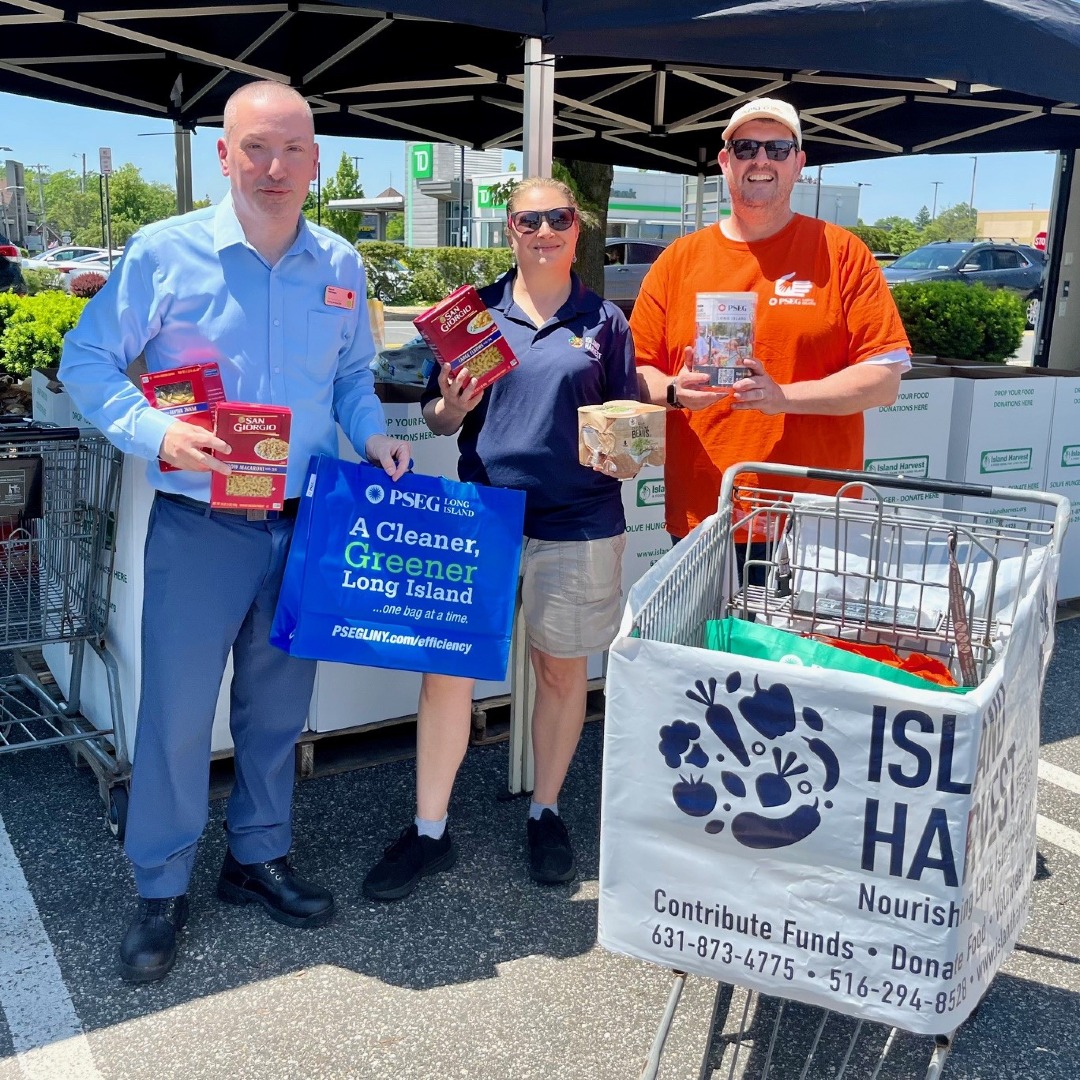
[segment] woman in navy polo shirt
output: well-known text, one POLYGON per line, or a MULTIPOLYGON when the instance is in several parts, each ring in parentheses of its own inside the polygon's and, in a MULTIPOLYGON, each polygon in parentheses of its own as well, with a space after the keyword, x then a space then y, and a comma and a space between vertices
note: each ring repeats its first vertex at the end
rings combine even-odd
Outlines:
MULTIPOLYGON (((577 407, 639 396, 631 332, 621 311, 584 286, 572 269, 580 230, 578 202, 566 184, 535 176, 518 183, 508 203, 508 231, 517 266, 479 293, 521 363, 481 393, 465 368, 452 378, 446 365, 434 373, 422 398, 425 421, 437 435, 459 434, 459 478, 464 481, 523 489, 526 494, 521 594, 537 688, 532 723, 536 775, 527 831, 530 876, 545 885, 571 880, 576 861, 556 802, 582 730, 585 714, 588 654, 605 650, 615 636, 621 615, 621 561, 626 538, 619 481, 578 464, 577 407)), ((445 824, 452 785, 468 745, 474 681, 465 678, 425 674, 418 707, 416 818, 364 879, 363 892, 372 899, 395 900, 409 894, 423 875, 451 868, 458 855, 445 824)))

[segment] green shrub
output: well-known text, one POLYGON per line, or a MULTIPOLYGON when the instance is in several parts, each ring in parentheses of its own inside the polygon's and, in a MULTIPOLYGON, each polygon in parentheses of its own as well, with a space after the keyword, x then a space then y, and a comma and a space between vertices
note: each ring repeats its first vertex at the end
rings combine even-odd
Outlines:
POLYGON ((889 232, 883 229, 870 226, 860 225, 848 228, 853 233, 861 239, 872 252, 883 253, 893 252, 892 239, 889 232))
POLYGON ((6 371, 20 379, 28 377, 32 370, 53 367, 59 363, 63 341, 62 336, 53 326, 44 322, 33 321, 29 322, 9 322, 0 340, 0 351, 3 355, 3 364, 6 371))
POLYGON ((42 292, 54 290, 61 291, 61 275, 56 272, 44 269, 25 269, 23 274, 27 289, 28 295, 32 296, 42 292))
POLYGON ((4 292, 0 294, 0 335, 2 335, 6 323, 14 311, 16 311, 23 301, 21 298, 10 292, 4 292))
POLYGON ((5 371, 24 379, 32 370, 58 366, 61 356, 63 336, 76 324, 87 300, 57 292, 45 292, 23 299, 6 317, 0 339, 0 363, 5 371))
POLYGON ((512 251, 507 248, 484 249, 464 248, 405 248, 396 243, 364 241, 357 245, 367 276, 369 295, 391 304, 421 305, 434 303, 462 284, 486 285, 513 265, 512 251))
POLYGON ((915 353, 980 362, 1001 362, 1015 354, 1021 343, 1025 324, 1024 303, 1019 297, 1004 290, 990 290, 981 285, 967 285, 961 282, 899 283, 892 292, 915 353))

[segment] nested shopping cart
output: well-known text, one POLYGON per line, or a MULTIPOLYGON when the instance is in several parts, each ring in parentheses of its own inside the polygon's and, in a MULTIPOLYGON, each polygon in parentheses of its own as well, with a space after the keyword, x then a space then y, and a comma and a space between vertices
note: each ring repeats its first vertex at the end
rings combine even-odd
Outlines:
POLYGON ((1058 551, 1069 519, 1069 500, 1044 492, 744 462, 724 473, 719 508, 634 585, 608 666, 600 872, 600 941, 605 947, 673 969, 676 979, 642 1076, 654 1079, 688 972, 716 980, 717 988, 700 1076, 775 1080, 940 1077, 957 1028, 977 1007, 1024 925, 1034 865, 1039 694, 1052 646, 1058 551), (816 659, 819 642, 835 657, 871 654, 880 669, 816 659))
POLYGON ((110 604, 116 522, 120 494, 122 454, 104 438, 84 429, 35 423, 18 417, 0 417, 0 650, 10 654, 12 672, 0 679, 0 754, 65 744, 93 768, 108 809, 109 827, 122 838, 126 818, 129 766, 117 665, 105 643, 110 604), (86 645, 102 660, 108 681, 112 727, 98 729, 80 714, 80 693, 86 645), (38 649, 64 643, 70 649, 70 677, 65 697, 45 677, 38 649))

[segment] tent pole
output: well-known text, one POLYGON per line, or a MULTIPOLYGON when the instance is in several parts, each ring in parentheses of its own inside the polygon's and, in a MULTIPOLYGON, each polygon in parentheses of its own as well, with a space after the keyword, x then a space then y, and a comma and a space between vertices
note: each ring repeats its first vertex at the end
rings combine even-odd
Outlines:
POLYGON ((543 53, 543 44, 540 38, 528 38, 525 43, 523 139, 523 166, 525 176, 551 176, 554 97, 554 55, 543 53))
POLYGON ((190 145, 190 132, 178 122, 174 120, 174 142, 177 213, 182 214, 189 212, 193 208, 192 187, 192 169, 190 145))

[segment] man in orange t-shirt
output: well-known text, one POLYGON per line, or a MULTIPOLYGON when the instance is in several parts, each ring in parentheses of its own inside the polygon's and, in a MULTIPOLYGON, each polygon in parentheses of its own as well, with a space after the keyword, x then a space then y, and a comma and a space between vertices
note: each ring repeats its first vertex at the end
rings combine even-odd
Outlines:
POLYGON ((679 539, 716 509, 723 470, 739 461, 755 461, 847 470, 863 468, 863 410, 894 402, 902 373, 911 365, 908 339, 885 280, 866 246, 852 233, 828 223, 791 212, 790 193, 805 163, 799 118, 790 104, 765 97, 741 106, 726 127, 718 160, 730 193, 732 214, 720 222, 674 241, 658 258, 645 279, 631 317, 643 400, 669 405, 665 477, 667 530, 679 539), (750 374, 735 381, 728 393, 701 389, 710 376, 692 371, 699 293, 751 292, 757 295, 752 358, 739 362, 750 374))

